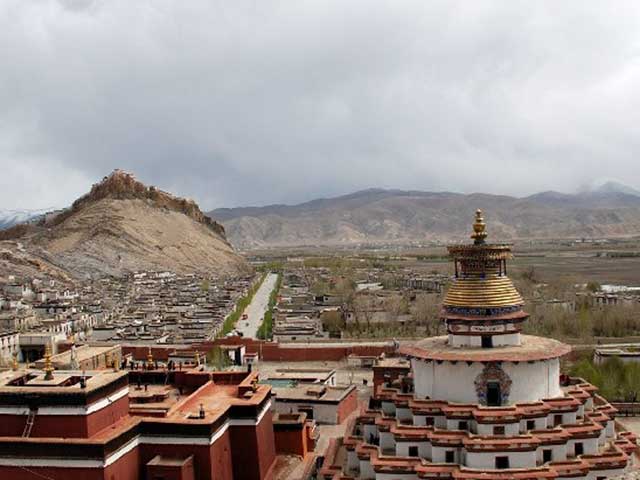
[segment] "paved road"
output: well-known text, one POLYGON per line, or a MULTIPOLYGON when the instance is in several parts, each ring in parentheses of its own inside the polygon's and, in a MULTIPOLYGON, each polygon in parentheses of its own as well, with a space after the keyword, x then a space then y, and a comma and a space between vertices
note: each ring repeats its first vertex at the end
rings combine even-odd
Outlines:
POLYGON ((256 338, 257 331, 261 324, 264 314, 268 307, 269 297, 276 284, 277 278, 277 274, 269 273, 254 296, 251 302, 243 312, 249 316, 246 320, 239 319, 236 325, 236 330, 242 333, 244 337, 252 338, 256 338))

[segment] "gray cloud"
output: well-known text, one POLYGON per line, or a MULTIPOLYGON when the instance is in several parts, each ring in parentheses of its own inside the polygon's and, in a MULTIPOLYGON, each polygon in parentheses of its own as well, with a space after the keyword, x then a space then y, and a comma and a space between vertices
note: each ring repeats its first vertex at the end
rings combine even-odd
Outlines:
POLYGON ((639 187, 640 117, 640 3, 631 1, 605 5, 601 2, 379 1, 243 1, 82 0, 46 1, 4 0, 0 5, 0 208, 33 208, 67 204, 102 176, 117 167, 133 171, 141 180, 198 200, 205 208, 297 201, 374 186, 441 190, 480 191, 521 195, 549 189, 570 191, 599 178, 613 177, 639 187))

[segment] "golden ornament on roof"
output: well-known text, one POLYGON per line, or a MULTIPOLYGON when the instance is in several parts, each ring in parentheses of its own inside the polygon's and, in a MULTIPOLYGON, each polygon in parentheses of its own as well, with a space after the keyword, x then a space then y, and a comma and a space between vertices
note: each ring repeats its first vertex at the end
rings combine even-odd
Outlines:
POLYGON ((45 374, 44 379, 47 380, 52 380, 53 378, 53 373, 54 369, 52 365, 51 358, 51 350, 48 344, 47 344, 45 348, 45 363, 44 370, 45 374))
POLYGON ((486 226, 481 210, 477 210, 473 227, 474 233, 470 236, 474 241, 474 245, 458 245, 449 247, 449 252, 454 262, 456 271, 455 278, 445 296, 443 303, 444 307, 473 308, 497 308, 518 306, 524 303, 522 297, 506 274, 506 260, 511 257, 509 245, 485 244, 486 232, 486 226))
POLYGON ((482 215, 482 210, 478 209, 476 212, 475 223, 474 221, 473 228, 474 232, 471 237, 476 245, 483 244, 487 234, 485 230, 486 226, 484 219, 482 215))

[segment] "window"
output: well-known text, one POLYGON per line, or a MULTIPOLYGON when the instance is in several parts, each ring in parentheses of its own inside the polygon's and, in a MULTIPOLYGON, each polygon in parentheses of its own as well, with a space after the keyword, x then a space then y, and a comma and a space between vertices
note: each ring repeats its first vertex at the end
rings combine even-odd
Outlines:
POLYGON ((409 446, 408 453, 409 456, 412 457, 418 457, 419 455, 418 450, 418 446, 409 446))
POLYGON ((481 344, 482 348, 493 348, 492 336, 482 336, 481 339, 481 344))
POLYGON ((433 426, 434 424, 434 418, 432 417, 426 417, 425 420, 425 424, 428 426, 433 426))
POLYGON ((527 420, 526 424, 526 428, 529 432, 529 430, 534 430, 535 428, 535 421, 533 420, 527 420))
POLYGON ((453 463, 455 462, 454 455, 454 451, 452 450, 447 450, 445 453, 445 462, 448 463, 453 463))
POLYGON ((493 434, 496 435, 505 435, 505 426, 494 426, 493 429, 493 434))
POLYGON ((458 429, 461 430, 468 430, 468 422, 466 421, 459 421, 458 425, 458 429))
POLYGON ((314 419, 314 414, 313 407, 308 406, 302 407, 302 406, 298 408, 298 412, 302 413, 306 413, 307 419, 312 420, 314 419))
POLYGON ((581 455, 585 452, 584 451, 583 443, 579 442, 576 442, 575 445, 575 454, 576 456, 581 455))
POLYGON ((508 469, 509 467, 509 457, 507 456, 499 456, 495 457, 495 468, 498 469, 508 469))
POLYGON ((546 463, 552 461, 552 450, 550 449, 543 449, 542 453, 543 459, 543 463, 546 463))
POLYGON ((562 424, 562 416, 561 414, 558 414, 554 415, 554 426, 558 426, 558 425, 562 424))

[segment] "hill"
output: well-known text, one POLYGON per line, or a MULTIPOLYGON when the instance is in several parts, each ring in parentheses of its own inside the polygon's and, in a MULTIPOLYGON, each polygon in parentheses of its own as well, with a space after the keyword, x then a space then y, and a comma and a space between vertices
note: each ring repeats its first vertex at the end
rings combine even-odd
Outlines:
POLYGON ((195 202, 177 197, 152 187, 145 186, 128 173, 117 170, 92 187, 89 193, 75 201, 70 208, 44 216, 38 221, 17 225, 0 233, 0 247, 27 262, 34 260, 68 273, 72 277, 94 277, 102 275, 117 275, 138 270, 168 270, 180 273, 201 272, 223 274, 233 274, 248 268, 244 261, 235 252, 227 240, 223 226, 201 212, 195 202))
POLYGON ((620 190, 609 184, 606 188, 575 194, 566 194, 550 191, 522 198, 478 193, 470 194, 372 189, 334 198, 320 199, 296 205, 276 205, 213 210, 210 214, 225 224, 231 242, 239 248, 256 248, 278 246, 408 243, 431 241, 454 241, 467 238, 469 221, 477 207, 486 210, 491 223, 492 233, 511 240, 522 239, 617 237, 640 235, 640 196, 620 190))

